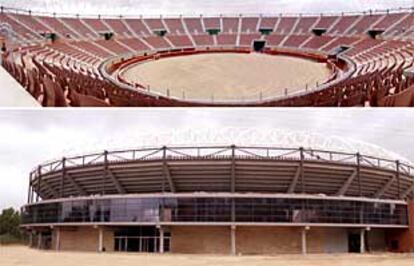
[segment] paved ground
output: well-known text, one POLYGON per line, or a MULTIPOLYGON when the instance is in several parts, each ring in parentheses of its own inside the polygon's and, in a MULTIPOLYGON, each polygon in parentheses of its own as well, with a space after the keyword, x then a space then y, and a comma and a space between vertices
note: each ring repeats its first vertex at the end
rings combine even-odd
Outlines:
POLYGON ((168 88, 171 96, 182 98, 184 90, 186 99, 200 99, 210 101, 213 95, 214 101, 225 100, 259 100, 261 92, 263 98, 285 95, 285 88, 288 88, 288 93, 305 90, 306 84, 313 84, 320 83, 328 78, 330 73, 325 64, 317 63, 313 61, 293 57, 281 56, 272 56, 263 54, 253 53, 251 54, 205 54, 168 58, 137 65, 124 72, 123 76, 128 80, 145 85, 150 84, 150 89, 165 95, 168 88))
POLYGON ((414 254, 377 254, 353 255, 349 254, 331 255, 287 255, 270 257, 268 256, 242 256, 238 257, 228 256, 185 255, 134 254, 116 253, 106 253, 102 254, 94 253, 66 252, 39 251, 20 246, 0 246, 0 266, 7 266, 23 265, 36 266, 70 266, 74 265, 79 266, 101 265, 122 266, 134 266, 138 265, 145 266, 178 265, 177 266, 275 266, 347 266, 410 266, 414 265, 414 254))
POLYGON ((0 107, 40 107, 39 103, 23 88, 21 86, 4 68, 0 66, 0 107))

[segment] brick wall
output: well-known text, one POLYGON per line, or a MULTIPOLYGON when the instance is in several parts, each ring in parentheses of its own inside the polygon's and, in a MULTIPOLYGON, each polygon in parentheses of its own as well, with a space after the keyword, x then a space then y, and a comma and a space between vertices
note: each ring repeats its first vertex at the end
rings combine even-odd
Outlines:
POLYGON ((325 251, 325 243, 329 241, 328 235, 330 234, 326 231, 330 229, 315 228, 311 228, 311 229, 307 231, 307 253, 324 253, 325 251))
POLYGON ((174 227, 174 226, 170 228, 171 234, 171 253, 184 253, 199 254, 203 253, 210 254, 230 254, 230 227, 214 226, 207 227, 203 226, 188 226, 174 227))
POLYGON ((114 231, 109 228, 104 228, 103 235, 103 245, 107 253, 108 252, 113 252, 114 250, 114 231))
MULTIPOLYGON (((244 255, 267 254, 267 255, 284 254, 302 254, 301 235, 302 228, 292 227, 238 226, 236 229, 236 253, 244 255)), ((171 227, 171 253, 207 253, 230 254, 230 227, 182 226, 178 227, 171 227)), ((307 232, 307 253, 326 253, 347 252, 347 233, 346 229, 323 228, 311 228, 307 232)))
MULTIPOLYGON (((302 228, 293 227, 239 226, 236 229, 236 253, 244 255, 259 254, 300 254, 302 250, 301 234, 302 228)), ((229 226, 170 226, 171 238, 171 252, 176 253, 199 254, 231 254, 230 245, 231 231, 229 226)), ((312 227, 307 232, 307 253, 324 253, 347 252, 347 242, 348 230, 337 228, 320 228, 312 227)), ((95 253, 98 249, 99 229, 91 227, 60 227, 60 250, 91 251, 95 253)), ((414 236, 413 223, 411 223, 411 230, 401 230, 393 231, 385 230, 387 233, 387 240, 397 239, 399 242, 399 251, 410 251, 414 247, 413 242, 414 236)), ((113 231, 109 226, 103 229, 103 245, 108 253, 114 250, 114 235, 113 231)), ((57 228, 54 228, 52 236, 52 249, 55 249, 56 243, 57 228)), ((414 204, 411 204, 411 221, 414 221, 414 204)), ((372 238, 375 230, 371 231, 372 238)), ((375 249, 374 245, 369 245, 375 249)))
MULTIPOLYGON (((60 250, 65 251, 65 250, 80 251, 98 251, 98 247, 99 231, 97 228, 89 227, 60 227, 60 250)), ((107 228, 103 228, 103 245, 108 252, 113 251, 114 249, 113 231, 107 228)), ((54 228, 52 235, 52 249, 55 249, 56 245, 57 232, 58 228, 54 228)))
POLYGON ((301 232, 299 228, 279 227, 249 227, 241 226, 236 228, 236 253, 245 255, 252 254, 289 254, 301 253, 301 232))
POLYGON ((386 237, 388 246, 391 251, 404 252, 414 252, 414 202, 409 202, 408 205, 408 211, 409 229, 402 229, 388 230, 386 233, 386 237), (390 244, 394 241, 398 242, 398 247, 397 249, 393 249, 390 244))

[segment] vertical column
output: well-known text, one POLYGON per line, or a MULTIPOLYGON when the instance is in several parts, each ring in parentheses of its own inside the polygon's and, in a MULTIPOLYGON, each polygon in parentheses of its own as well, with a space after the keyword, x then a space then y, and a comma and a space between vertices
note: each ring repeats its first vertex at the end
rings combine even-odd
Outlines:
POLYGON ((98 252, 103 252, 103 229, 102 227, 98 227, 98 252))
POLYGON ((33 198, 34 200, 34 193, 33 182, 35 178, 35 175, 33 171, 30 175, 29 184, 29 197, 28 201, 29 203, 33 203, 34 202, 33 198))
POLYGON ((38 166, 37 172, 38 174, 38 180, 36 198, 36 202, 40 201, 39 200, 41 187, 41 166, 38 166))
MULTIPOLYGON (((362 192, 361 179, 360 170, 361 156, 359 152, 356 154, 357 164, 357 175, 358 189, 358 193, 359 197, 362 197, 362 192)), ((359 223, 364 223, 364 208, 362 203, 359 210, 359 223)))
POLYGON ((165 182, 167 177, 166 176, 166 171, 167 163, 166 161, 167 157, 166 159, 167 153, 167 147, 165 146, 164 145, 162 149, 163 151, 163 169, 162 182, 161 186, 162 188, 162 192, 165 192, 165 182))
POLYGON ((360 198, 362 195, 361 181, 360 172, 360 160, 361 158, 360 153, 358 153, 356 154, 357 158, 357 175, 358 187, 358 191, 360 198))
POLYGON ((104 166, 102 178, 102 186, 101 195, 105 195, 106 180, 108 167, 108 151, 105 150, 104 153, 104 166))
POLYGON ((235 191, 235 178, 236 180, 235 171, 235 145, 232 145, 231 148, 231 159, 232 157, 231 162, 231 183, 230 185, 231 189, 231 193, 234 193, 235 191))
POLYGON ((42 248, 42 234, 40 231, 38 234, 38 239, 37 248, 40 249, 42 248))
POLYGON ((55 245, 55 250, 58 251, 60 250, 60 228, 58 227, 56 227, 56 234, 55 238, 56 236, 55 245))
MULTIPOLYGON (((302 147, 299 148, 300 154, 300 159, 299 168, 300 174, 301 192, 303 195, 305 192, 305 185, 304 166, 304 148, 302 147)), ((301 205, 300 218, 302 222, 303 222, 307 220, 305 209, 306 209, 307 201, 302 201, 301 205)))
POLYGON ((32 173, 30 173, 29 178, 28 194, 27 203, 30 204, 31 202, 31 193, 32 177, 32 173))
POLYGON ((307 226, 303 228, 302 227, 301 234, 301 242, 302 254, 305 255, 307 254, 307 232, 310 228, 307 226))
POLYGON ((305 185, 304 168, 304 148, 302 147, 299 148, 300 154, 300 172, 301 188, 301 193, 305 193, 305 185))
POLYGON ((159 250, 160 253, 164 253, 164 229, 161 225, 159 228, 159 235, 160 243, 159 241, 160 245, 159 250))
POLYGON ((35 192, 33 187, 31 183, 30 187, 31 185, 31 195, 30 202, 33 203, 34 202, 34 198, 35 192))
POLYGON ((397 187, 398 199, 402 198, 401 197, 400 180, 400 162, 398 159, 396 162, 396 171, 397 187))
POLYGON ((62 173, 60 183, 60 197, 63 198, 64 196, 64 181, 66 174, 66 159, 67 158, 63 157, 61 162, 62 166, 62 173))
POLYGON ((231 253, 232 255, 236 255, 236 227, 235 225, 231 225, 231 232, 230 236, 231 240, 230 243, 231 241, 231 253))
POLYGON ((236 222, 236 217, 235 200, 234 196, 236 183, 235 168, 235 150, 236 146, 232 144, 231 149, 231 175, 230 180, 231 178, 230 185, 230 191, 232 195, 231 204, 231 222, 232 224, 230 230, 231 228, 231 253, 232 255, 236 255, 236 237, 235 233, 236 227, 234 223, 236 222))
POLYGON ((365 230, 364 228, 360 230, 360 253, 365 253, 365 230))
POLYGON ((29 230, 29 247, 33 247, 33 231, 31 230, 29 230))

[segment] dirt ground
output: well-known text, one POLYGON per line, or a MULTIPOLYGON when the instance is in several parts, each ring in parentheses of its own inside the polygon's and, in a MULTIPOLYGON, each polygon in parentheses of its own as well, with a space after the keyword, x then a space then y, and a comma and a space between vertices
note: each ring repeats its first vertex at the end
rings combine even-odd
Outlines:
POLYGON ((255 100, 278 96, 285 95, 285 88, 288 88, 288 93, 305 90, 306 84, 313 88, 317 82, 321 83, 329 77, 330 73, 325 64, 298 58, 283 56, 274 56, 256 53, 246 54, 205 54, 168 58, 136 65, 123 73, 123 78, 144 85, 150 85, 150 90, 166 95, 168 89, 171 96, 196 100, 216 101, 225 100, 255 100))
POLYGON ((414 265, 414 254, 366 254, 362 255, 358 254, 318 255, 283 255, 271 257, 269 256, 236 256, 192 255, 153 254, 115 253, 102 253, 64 252, 42 251, 31 249, 21 246, 0 246, 0 266, 7 266, 23 265, 38 266, 70 266, 74 265, 79 266, 87 265, 136 266, 159 266, 163 265, 186 266, 249 266, 253 265, 258 266, 331 266, 335 265, 344 266, 350 265, 351 266, 410 266, 414 265))

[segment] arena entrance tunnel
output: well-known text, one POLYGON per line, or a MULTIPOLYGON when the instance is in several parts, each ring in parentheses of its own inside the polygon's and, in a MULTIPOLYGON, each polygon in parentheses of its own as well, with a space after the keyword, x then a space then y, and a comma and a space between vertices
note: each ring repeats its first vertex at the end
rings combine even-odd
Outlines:
POLYGON ((264 50, 266 45, 266 41, 264 40, 254 40, 253 43, 253 50, 256 52, 260 52, 264 50))

